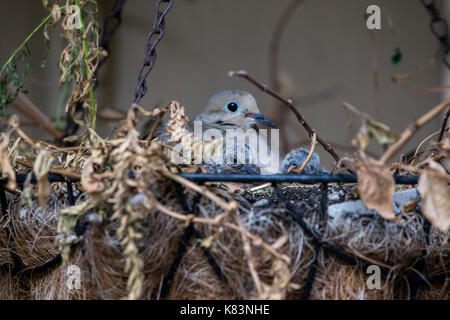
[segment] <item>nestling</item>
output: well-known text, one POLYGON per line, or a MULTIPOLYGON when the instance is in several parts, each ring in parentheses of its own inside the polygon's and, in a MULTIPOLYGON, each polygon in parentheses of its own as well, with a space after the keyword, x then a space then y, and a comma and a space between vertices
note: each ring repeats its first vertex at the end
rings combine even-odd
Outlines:
MULTIPOLYGON (((208 171, 215 173, 248 173, 252 174, 259 173, 264 174, 287 173, 287 169, 293 165, 300 165, 306 159, 308 152, 300 148, 290 152, 282 162, 279 155, 278 130, 270 130, 270 140, 268 136, 266 127, 278 129, 276 125, 260 113, 256 100, 250 93, 240 90, 227 90, 215 94, 210 98, 202 112, 194 120, 189 122, 187 130, 204 141, 213 141, 219 137, 223 140, 223 149, 218 156, 209 159, 209 161, 204 160, 203 164, 208 171)), ((318 155, 314 154, 307 166, 303 170, 303 174, 324 173, 320 166, 320 160, 318 155)))

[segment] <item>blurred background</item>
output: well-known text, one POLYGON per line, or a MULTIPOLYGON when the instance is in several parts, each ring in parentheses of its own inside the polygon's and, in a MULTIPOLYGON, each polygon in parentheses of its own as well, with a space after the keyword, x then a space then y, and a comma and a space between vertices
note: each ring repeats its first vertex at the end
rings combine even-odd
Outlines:
MULTIPOLYGON (((309 149, 307 134, 287 108, 242 79, 227 77, 230 70, 245 70, 262 82, 278 88, 283 94, 292 99, 307 121, 321 136, 332 144, 340 155, 345 155, 350 141, 361 124, 358 118, 345 112, 341 102, 346 101, 391 127, 394 132, 401 133, 407 125, 443 100, 445 92, 429 93, 422 89, 436 87, 450 83, 449 73, 440 56, 421 73, 407 80, 414 88, 394 84, 391 78, 395 73, 410 73, 423 66, 436 54, 441 45, 430 29, 430 16, 419 0, 308 0, 295 4, 290 0, 175 0, 175 6, 167 16, 165 34, 157 49, 158 58, 149 79, 149 91, 140 104, 147 109, 166 104, 171 100, 178 100, 184 105, 189 116, 193 117, 200 112, 211 95, 221 90, 237 88, 249 91, 255 96, 263 113, 279 124, 283 134, 283 148, 287 150, 302 144, 309 149), (368 31, 364 17, 368 5, 378 4, 383 8, 381 30, 368 31), (402 55, 400 62, 393 63, 392 58, 398 46, 402 55), (283 32, 278 35, 276 30, 284 25, 279 21, 285 21, 283 32), (270 71, 274 66, 277 71, 278 79, 270 71), (274 59, 272 53, 278 52, 278 59, 274 59)), ((155 0, 127 0, 123 12, 123 21, 111 44, 111 54, 99 75, 100 86, 96 92, 96 99, 100 110, 116 109, 126 112, 133 101, 138 72, 142 64, 146 47, 146 37, 153 27, 155 0)), ((39 67, 47 51, 41 31, 30 41, 33 62, 32 69, 26 83, 29 98, 50 117, 54 120, 60 92, 57 87, 60 75, 58 63, 63 44, 59 37, 60 29, 50 31, 52 41, 46 68, 39 67)), ((0 59, 2 64, 48 13, 42 6, 42 2, 34 0, 0 1, 1 28, 0 59)), ((441 128, 442 116, 423 127, 403 149, 405 153, 414 149, 427 136, 441 128)), ((24 130, 35 139, 50 139, 43 129, 21 116, 24 130)), ((98 130, 102 136, 109 136, 120 122, 98 119, 98 130)), ((99 0, 100 19, 114 6, 114 0, 99 0)), ((450 0, 436 1, 444 16, 450 16, 450 0)), ((317 147, 325 166, 331 167, 332 159, 321 148, 317 147)), ((368 149, 376 155, 383 150, 373 142, 368 149)), ((6 114, 19 113, 10 106, 6 114)))

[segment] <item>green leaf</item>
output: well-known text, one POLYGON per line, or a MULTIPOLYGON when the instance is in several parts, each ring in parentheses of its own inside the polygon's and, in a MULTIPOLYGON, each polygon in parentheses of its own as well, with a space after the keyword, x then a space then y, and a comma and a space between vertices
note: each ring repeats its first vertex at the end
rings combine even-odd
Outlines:
POLYGON ((391 62, 393 66, 395 66, 399 64, 401 62, 402 58, 402 54, 399 47, 396 47, 392 56, 391 57, 391 62))

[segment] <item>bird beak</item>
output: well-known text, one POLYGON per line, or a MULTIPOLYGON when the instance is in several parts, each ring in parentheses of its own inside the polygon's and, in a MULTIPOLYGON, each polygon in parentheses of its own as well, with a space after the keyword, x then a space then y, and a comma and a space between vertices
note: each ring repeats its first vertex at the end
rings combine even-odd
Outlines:
POLYGON ((254 122, 263 124, 269 127, 278 129, 278 128, 271 120, 267 119, 264 115, 255 113, 248 113, 244 116, 253 119, 254 122))

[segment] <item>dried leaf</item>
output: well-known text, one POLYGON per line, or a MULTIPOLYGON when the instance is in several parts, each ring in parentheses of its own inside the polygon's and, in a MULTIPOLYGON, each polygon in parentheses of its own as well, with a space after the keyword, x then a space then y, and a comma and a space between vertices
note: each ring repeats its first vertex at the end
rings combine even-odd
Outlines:
POLYGON ((72 136, 65 137, 63 140, 63 142, 73 143, 77 142, 80 138, 80 137, 76 135, 72 135, 72 136))
POLYGON ((10 136, 13 131, 17 128, 19 124, 18 117, 14 115, 9 121, 9 128, 7 132, 4 136, 2 141, 0 145, 0 159, 1 171, 3 176, 8 178, 8 182, 7 187, 10 189, 16 189, 16 179, 15 172, 13 168, 10 163, 8 153, 9 155, 8 148, 10 141, 10 136))
MULTIPOLYGON (((424 214, 436 228, 445 233, 449 232, 450 226, 450 190, 448 186, 448 181, 439 175, 435 175, 429 171, 424 171, 419 178, 418 189, 423 199, 422 208, 424 214)), ((433 167, 440 167, 439 171, 443 173, 443 168, 436 163, 433 163, 433 167)))
POLYGON ((448 174, 449 172, 450 174, 450 137, 446 137, 446 138, 441 141, 441 142, 437 144, 440 149, 440 152, 443 157, 445 157, 440 160, 440 164, 444 167, 448 174))
POLYGON ((362 160, 357 163, 357 175, 360 192, 360 198, 368 208, 376 210, 383 218, 391 220, 395 220, 396 218, 393 212, 393 206, 392 201, 395 188, 395 182, 389 169, 381 166, 367 156, 362 153, 362 160))
POLYGON ((399 136, 395 133, 386 125, 380 122, 373 120, 369 114, 362 112, 355 107, 344 101, 343 107, 355 114, 361 119, 362 123, 361 127, 356 137, 352 140, 352 144, 360 147, 360 151, 364 151, 368 144, 371 138, 375 138, 379 144, 392 144, 398 141, 399 136))
POLYGON ((402 208, 402 212, 406 213, 415 211, 419 202, 420 202, 420 199, 415 199, 406 203, 402 208))
POLYGON ((54 159, 51 153, 47 150, 41 150, 38 155, 34 164, 34 168, 33 168, 37 181, 37 187, 39 203, 40 207, 43 208, 46 206, 46 203, 51 191, 50 188, 50 183, 48 180, 48 173, 54 159))
POLYGON ((201 246, 207 249, 210 249, 212 246, 214 242, 215 238, 214 236, 208 236, 208 237, 202 240, 201 241, 201 246))

